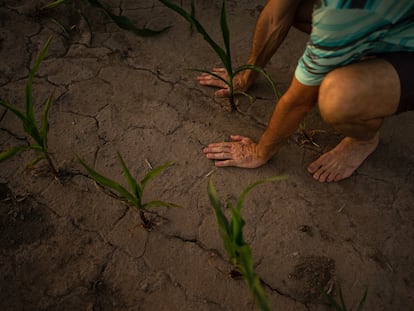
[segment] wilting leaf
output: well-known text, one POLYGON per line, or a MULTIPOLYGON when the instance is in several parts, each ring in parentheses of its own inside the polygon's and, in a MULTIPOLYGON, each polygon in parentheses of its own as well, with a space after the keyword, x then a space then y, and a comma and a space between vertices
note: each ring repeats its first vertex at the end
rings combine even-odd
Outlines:
POLYGON ((114 14, 107 9, 97 0, 88 0, 89 3, 93 6, 102 9, 113 21, 116 25, 122 29, 129 31, 135 34, 136 35, 145 37, 157 35, 169 29, 171 27, 169 26, 162 28, 164 29, 158 30, 154 30, 146 28, 142 28, 142 29, 136 27, 135 25, 128 17, 124 16, 119 16, 114 14))

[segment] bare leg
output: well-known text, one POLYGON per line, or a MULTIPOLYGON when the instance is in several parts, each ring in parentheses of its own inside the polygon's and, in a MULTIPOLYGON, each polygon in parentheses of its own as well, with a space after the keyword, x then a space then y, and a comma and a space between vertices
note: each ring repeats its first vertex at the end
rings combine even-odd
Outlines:
POLYGON ((393 114, 397 109, 400 96, 400 84, 398 75, 393 66, 382 59, 373 59, 354 64, 335 70, 328 75, 321 85, 319 99, 319 109, 324 120, 346 136, 335 148, 324 154, 314 162, 309 165, 308 170, 317 181, 324 182, 339 181, 350 176, 377 147, 379 140, 379 130, 384 118, 393 114))
MULTIPOLYGON (((264 67, 277 50, 285 38, 292 25, 303 31, 310 33, 313 6, 316 0, 268 0, 257 21, 252 41, 251 49, 247 63, 262 67, 264 67)), ((219 88, 214 95, 218 96, 228 96, 228 89, 224 82, 209 74, 202 74, 197 77, 200 84, 219 88)), ((236 90, 245 91, 252 85, 257 76, 255 71, 245 70, 234 78, 234 86, 236 90)), ((222 78, 227 79, 227 72, 222 68, 214 68, 213 72, 221 76, 222 78)))

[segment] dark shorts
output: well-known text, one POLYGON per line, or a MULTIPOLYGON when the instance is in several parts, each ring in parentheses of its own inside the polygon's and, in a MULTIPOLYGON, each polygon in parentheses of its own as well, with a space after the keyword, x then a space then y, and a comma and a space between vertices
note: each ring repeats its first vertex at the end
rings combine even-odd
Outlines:
POLYGON ((377 57, 385 60, 392 64, 396 70, 398 74, 400 79, 401 89, 401 93, 400 102, 396 114, 411 110, 414 110, 414 52, 395 52, 393 53, 389 53, 381 54, 377 55, 377 57))

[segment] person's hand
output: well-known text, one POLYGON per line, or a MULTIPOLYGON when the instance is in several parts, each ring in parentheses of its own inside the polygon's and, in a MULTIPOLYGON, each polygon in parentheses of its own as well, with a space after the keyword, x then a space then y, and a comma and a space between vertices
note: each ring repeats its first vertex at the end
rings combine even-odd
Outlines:
POLYGON ((235 135, 230 135, 232 142, 224 142, 209 144, 203 151, 207 158, 210 159, 215 160, 215 166, 219 167, 232 166, 247 168, 256 168, 266 163, 268 159, 258 153, 258 145, 254 141, 247 137, 235 135))
MULTIPOLYGON (((219 88, 215 93, 215 97, 229 97, 229 92, 228 85, 218 78, 213 75, 207 73, 203 73, 197 77, 197 79, 201 85, 205 86, 209 86, 219 88)), ((240 73, 233 78, 233 90, 242 92, 246 91, 249 87, 248 83, 243 78, 243 73, 240 73)), ((228 77, 227 71, 223 68, 213 68, 212 72, 227 81, 228 77)))

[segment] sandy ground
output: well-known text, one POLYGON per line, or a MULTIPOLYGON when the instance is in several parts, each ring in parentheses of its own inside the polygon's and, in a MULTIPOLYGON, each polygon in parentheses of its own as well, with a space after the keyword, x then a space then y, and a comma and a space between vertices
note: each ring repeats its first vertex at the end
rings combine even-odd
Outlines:
MULTIPOLYGON (((0 310, 255 310, 254 301, 242 280, 232 278, 207 195, 208 174, 215 166, 202 155, 201 148, 209 143, 228 139, 231 133, 259 138, 276 102, 265 81, 260 79, 251 90, 254 102, 239 98, 240 112, 228 112, 225 101, 213 99, 213 89, 198 86, 194 73, 185 69, 193 67, 207 69, 219 64, 218 58, 198 34, 191 34, 189 26, 184 20, 155 1, 104 1, 114 13, 127 15, 139 25, 157 29, 171 25, 170 30, 156 37, 142 38, 119 29, 98 10, 80 6, 94 29, 91 44, 87 25, 74 6, 68 5, 46 12, 39 9, 48 1, 1 0, 0 6, 0 97, 23 108, 25 85, 30 67, 49 36, 53 37, 52 45, 34 81, 35 110, 38 116, 47 97, 54 90, 55 99, 50 111, 50 150, 64 177, 60 182, 37 171, 25 170, 25 166, 35 155, 29 151, 0 164, 0 310), (149 171, 148 162, 155 166, 171 161, 176 163, 148 184, 145 200, 160 199, 178 204, 183 208, 154 208, 150 217, 157 223, 151 231, 142 229, 137 212, 97 189, 76 159, 75 153, 102 173, 125 184, 115 151, 120 152, 138 180, 149 171), (53 22, 52 17, 68 28, 67 35, 53 22)), ((228 168, 214 170, 214 182, 222 199, 234 200, 246 186, 262 178, 286 174, 288 180, 260 185, 250 193, 243 208, 246 239, 252 247, 256 271, 260 275, 273 310, 329 310, 326 300, 321 297, 319 288, 330 288, 337 294, 334 283, 339 280, 349 309, 355 308, 367 286, 368 294, 365 310, 414 310, 414 210, 413 113, 407 113, 387 119, 384 124, 379 148, 350 179, 337 183, 324 184, 313 181, 305 169, 307 164, 337 143, 341 137, 324 124, 315 110, 306 119, 306 130, 318 146, 307 143, 301 135, 295 135, 279 155, 262 168, 251 170, 228 168)), ((227 1, 234 63, 240 66, 247 57, 255 21, 265 1, 227 1)), ((267 68, 281 91, 286 90, 307 37, 293 29, 267 68)), ((0 108, 0 151, 26 142, 27 137, 15 115, 0 108)), ((219 39, 219 1, 197 1, 197 17, 219 39)))

